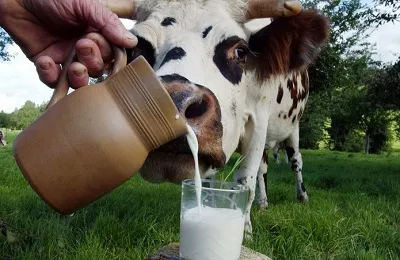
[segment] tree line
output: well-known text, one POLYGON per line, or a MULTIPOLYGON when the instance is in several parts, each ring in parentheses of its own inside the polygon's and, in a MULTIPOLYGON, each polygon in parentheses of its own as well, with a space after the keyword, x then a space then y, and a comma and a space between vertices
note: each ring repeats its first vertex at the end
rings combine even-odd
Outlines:
POLYGON ((47 103, 43 103, 38 105, 31 101, 26 101, 22 107, 18 109, 17 108, 11 113, 6 113, 3 111, 0 112, 0 128, 16 129, 20 130, 25 128, 38 118, 46 109, 47 103))
POLYGON ((308 0, 303 4, 308 8, 319 8, 320 12, 328 17, 330 21, 330 42, 322 49, 318 58, 309 70, 310 82, 310 98, 300 125, 300 147, 314 149, 323 146, 333 150, 357 152, 378 153, 389 149, 394 136, 399 138, 400 106, 398 96, 400 92, 400 55, 395 63, 386 64, 373 58, 375 51, 375 46, 367 41, 370 33, 376 28, 386 23, 399 20, 400 1, 384 0, 375 1, 375 6, 371 8, 363 4, 358 0, 350 0, 346 1, 338 0, 326 1, 308 0), (388 12, 382 11, 378 6, 390 7, 392 11, 388 12))
MULTIPOLYGON (((367 41, 370 33, 383 24, 399 20, 400 6, 400 0, 373 0, 374 6, 363 5, 360 0, 304 0, 303 4, 306 9, 317 9, 330 20, 330 39, 328 44, 322 48, 319 57, 309 69, 310 87, 310 97, 304 114, 300 124, 300 148, 317 149, 323 147, 335 150, 356 152, 379 153, 388 149, 394 137, 400 138, 400 54, 397 62, 386 64, 373 58, 375 51, 375 46, 367 41)), ((22 108, 17 109, 11 114, 0 112, 0 127, 23 129, 27 126, 45 110, 45 104, 37 105, 28 100, 22 108)), ((5 46, 12 41, 0 28, 0 59, 7 60, 12 58, 6 51, 5 46)))

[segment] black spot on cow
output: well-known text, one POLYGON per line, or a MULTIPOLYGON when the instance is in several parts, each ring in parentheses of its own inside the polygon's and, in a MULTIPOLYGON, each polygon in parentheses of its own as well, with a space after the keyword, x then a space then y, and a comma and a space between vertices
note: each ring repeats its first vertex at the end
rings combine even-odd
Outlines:
POLYGON ((263 176, 265 188, 265 192, 268 194, 268 174, 266 173, 264 173, 263 176))
POLYGON ((291 163, 291 169, 294 171, 296 171, 297 167, 298 169, 298 164, 297 160, 293 160, 291 163))
POLYGON ((287 147, 285 148, 288 156, 288 158, 290 161, 293 156, 295 152, 293 148, 291 147, 287 147))
POLYGON ((295 115, 292 120, 292 123, 295 123, 296 119, 296 115, 295 115))
POLYGON ((208 27, 203 31, 202 36, 204 38, 206 38, 209 33, 213 27, 211 26, 208 27))
POLYGON ((301 186, 301 188, 303 192, 307 192, 307 191, 302 181, 301 186))
POLYGON ((171 17, 166 17, 161 23, 162 26, 169 26, 174 24, 175 22, 176 24, 176 19, 171 17))
POLYGON ((178 74, 169 74, 171 75, 167 75, 161 76, 161 80, 165 83, 170 83, 175 81, 182 84, 190 84, 191 82, 186 78, 178 74))
POLYGON ((231 57, 228 57, 228 50, 237 44, 241 39, 235 35, 224 40, 217 45, 215 49, 213 60, 223 76, 233 84, 238 85, 241 81, 243 72, 243 68, 231 57))
POLYGON ((136 59, 137 57, 142 56, 147 60, 151 67, 153 67, 155 63, 155 49, 151 43, 144 38, 139 36, 136 36, 138 40, 138 44, 134 48, 130 49, 126 49, 128 59, 127 60, 128 64, 129 63, 136 59))
POLYGON ((175 47, 168 51, 168 52, 165 57, 163 61, 160 66, 161 67, 166 63, 172 60, 179 60, 183 58, 186 54, 185 50, 180 47, 175 47))
POLYGON ((284 119, 287 119, 287 115, 284 115, 284 119))
POLYGON ((283 96, 283 90, 282 85, 279 85, 278 93, 277 98, 277 103, 280 104, 282 100, 283 96))
POLYGON ((245 177, 243 178, 241 178, 237 180, 238 183, 242 185, 246 185, 247 183, 247 181, 245 177))
POLYGON ((237 114, 237 107, 236 100, 233 100, 230 107, 231 112, 236 118, 237 114))
POLYGON ((267 164, 268 166, 268 155, 266 151, 264 149, 262 157, 263 162, 267 164))
POLYGON ((192 93, 189 91, 177 91, 170 94, 170 95, 173 100, 176 107, 177 107, 179 111, 180 109, 183 105, 185 105, 186 100, 192 96, 192 93))
POLYGON ((290 79, 288 79, 287 83, 287 87, 290 92, 292 90, 294 85, 293 86, 293 81, 290 79))

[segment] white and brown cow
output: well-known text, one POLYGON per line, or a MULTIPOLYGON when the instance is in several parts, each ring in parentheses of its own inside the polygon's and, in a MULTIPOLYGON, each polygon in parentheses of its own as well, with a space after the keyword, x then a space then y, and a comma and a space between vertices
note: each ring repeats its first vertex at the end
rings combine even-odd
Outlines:
MULTIPOLYGON (((285 141, 297 180, 297 195, 302 200, 308 199, 301 177, 302 162, 299 150, 299 123, 309 94, 307 69, 328 37, 328 20, 315 12, 302 12, 294 16, 292 12, 298 3, 283 4, 283 0, 148 0, 137 2, 134 18, 137 22, 132 31, 139 39, 138 46, 129 52, 132 60, 142 54, 151 65, 167 89, 181 114, 197 135, 199 146, 199 160, 202 177, 212 176, 220 168, 224 166, 238 147, 244 158, 235 176, 237 181, 248 186, 251 192, 246 215, 246 232, 251 233, 250 210, 255 197, 256 181, 258 175, 260 195, 258 200, 263 208, 267 205, 264 177, 267 165, 263 159, 263 151, 272 147, 278 142, 285 141), (256 30, 249 24, 250 18, 272 17, 285 16, 263 24, 262 28, 256 30)), ((153 182, 170 182, 177 183, 194 176, 194 163, 185 136, 169 143, 150 153, 140 172, 144 179, 153 182)))

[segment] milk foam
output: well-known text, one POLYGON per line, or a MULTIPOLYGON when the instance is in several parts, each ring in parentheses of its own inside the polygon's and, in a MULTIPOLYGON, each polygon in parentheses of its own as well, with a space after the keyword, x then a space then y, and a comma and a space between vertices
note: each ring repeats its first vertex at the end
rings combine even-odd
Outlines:
POLYGON ((241 209, 233 209, 219 208, 203 207, 200 214, 197 208, 188 209, 181 218, 180 229, 180 254, 184 259, 193 260, 232 260, 239 259, 243 237, 244 227, 244 218, 241 209))

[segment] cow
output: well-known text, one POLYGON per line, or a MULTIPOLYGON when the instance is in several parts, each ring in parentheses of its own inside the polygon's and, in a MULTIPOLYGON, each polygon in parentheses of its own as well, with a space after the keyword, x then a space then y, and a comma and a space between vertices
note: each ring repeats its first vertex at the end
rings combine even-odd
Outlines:
MULTIPOLYGON (((315 59, 328 37, 328 20, 315 11, 302 11, 298 1, 286 2, 279 0, 148 0, 134 2, 135 11, 131 18, 137 22, 131 30, 138 38, 138 44, 135 48, 127 50, 129 63, 141 55, 148 61, 169 93, 180 114, 193 129, 199 142, 199 165, 202 178, 213 176, 219 169, 225 166, 234 151, 240 151, 244 158, 234 177, 235 181, 248 187, 250 192, 245 214, 245 233, 251 236, 252 230, 250 211, 256 196, 256 187, 258 179, 259 192, 258 201, 261 207, 267 207, 267 199, 264 179, 266 171, 265 149, 269 149, 279 142, 285 140, 292 166, 296 174, 298 198, 303 201, 308 199, 302 180, 302 162, 299 150, 299 124, 309 93, 309 83, 307 68, 315 59), (259 29, 253 31, 249 23, 259 18, 272 18, 259 29)), ((180 184, 183 180, 194 177, 194 161, 184 135, 151 152, 139 172, 144 179, 153 183, 170 182, 180 184)))
POLYGON ((6 146, 7 144, 7 143, 3 135, 3 133, 0 129, 0 146, 6 146))

